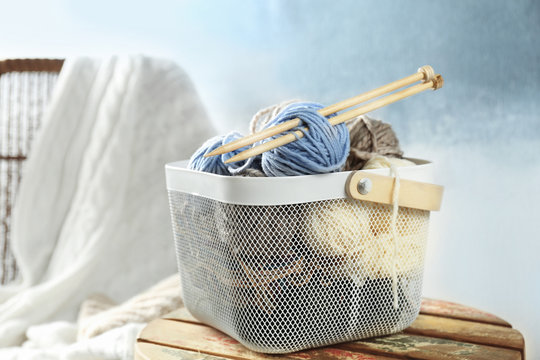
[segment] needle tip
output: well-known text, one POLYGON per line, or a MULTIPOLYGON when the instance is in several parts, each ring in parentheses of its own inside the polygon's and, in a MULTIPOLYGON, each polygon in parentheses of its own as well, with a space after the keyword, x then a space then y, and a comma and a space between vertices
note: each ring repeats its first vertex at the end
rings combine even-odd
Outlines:
POLYGON ((219 155, 220 155, 218 151, 220 149, 216 149, 208 153, 203 156, 205 158, 214 156, 219 155))

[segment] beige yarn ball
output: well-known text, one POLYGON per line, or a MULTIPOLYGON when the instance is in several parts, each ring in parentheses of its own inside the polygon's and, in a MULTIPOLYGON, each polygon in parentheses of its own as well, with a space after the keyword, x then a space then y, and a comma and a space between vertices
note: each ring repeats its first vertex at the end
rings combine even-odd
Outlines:
POLYGON ((333 202, 326 202, 321 204, 307 213, 304 234, 304 239, 309 246, 318 256, 326 258, 340 258, 331 262, 328 271, 338 277, 348 277, 359 286, 363 284, 366 276, 363 264, 362 252, 366 243, 372 240, 373 236, 370 227, 369 214, 364 202, 353 200, 346 199, 333 202))
MULTIPOLYGON (((399 207, 396 223, 397 249, 396 268, 397 274, 405 274, 422 270, 425 246, 427 238, 429 219, 429 211, 410 208, 399 207)), ((392 235, 392 205, 373 203, 370 206, 370 228, 374 236, 373 240, 365 246, 362 256, 367 274, 370 278, 383 277, 388 277, 392 275, 392 265, 394 261, 394 239, 392 235)))
POLYGON ((371 169, 390 168, 391 166, 402 167, 415 166, 416 164, 410 160, 397 158, 388 157, 380 156, 375 156, 366 162, 362 169, 365 170, 371 169))
POLYGON ((363 265, 367 275, 371 278, 384 278, 392 276, 392 268, 395 261, 397 275, 408 274, 413 274, 422 271, 424 263, 424 254, 426 237, 413 234, 411 235, 398 237, 397 242, 397 256, 394 261, 394 240, 391 234, 384 233, 379 236, 375 237, 370 243, 365 245, 362 255, 364 260, 363 265))
POLYGON ((307 229, 305 237, 311 249, 321 256, 338 256, 350 254, 360 251, 363 243, 372 237, 372 233, 370 229, 370 220, 366 210, 360 201, 345 199, 338 202, 329 202, 321 203, 318 207, 313 209, 307 217, 306 225, 307 229))
MULTIPOLYGON (((304 237, 308 245, 320 257, 341 257, 341 262, 332 270, 336 276, 346 276, 359 285, 363 283, 366 277, 375 278, 391 277, 392 273, 394 242, 391 231, 392 206, 390 205, 345 199, 337 202, 326 202, 306 213, 304 237)), ((405 274, 421 270, 423 265, 424 252, 427 236, 429 211, 401 207, 398 211, 396 225, 397 245, 398 255, 396 259, 396 266, 397 274, 405 274)))
MULTIPOLYGON (((399 207, 398 214, 396 221, 396 231, 399 236, 407 236, 420 233, 427 232, 427 228, 429 217, 429 211, 404 207, 399 207)), ((391 233, 392 205, 376 203, 371 203, 369 216, 370 220, 370 229, 375 236, 386 233, 387 234, 391 233)))

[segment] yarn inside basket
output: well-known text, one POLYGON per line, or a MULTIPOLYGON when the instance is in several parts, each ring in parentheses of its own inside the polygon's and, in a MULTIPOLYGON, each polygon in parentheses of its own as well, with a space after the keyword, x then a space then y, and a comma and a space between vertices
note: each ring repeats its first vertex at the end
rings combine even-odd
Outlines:
MULTIPOLYGON (((274 126, 298 117, 301 121, 300 126, 291 130, 291 134, 296 130, 303 131, 304 137, 285 145, 275 148, 262 154, 261 163, 264 173, 268 176, 289 176, 327 173, 340 171, 348 157, 350 144, 349 133, 345 123, 333 126, 329 123, 327 118, 316 112, 324 106, 311 102, 292 103, 266 124, 263 129, 274 126), (307 131, 303 130, 306 125, 310 129, 307 131)), ((273 140, 283 134, 279 134, 260 142, 262 143, 273 140)))
POLYGON ((188 166, 190 169, 195 170, 213 173, 221 175, 238 175, 244 172, 248 169, 260 169, 260 159, 251 158, 238 162, 227 164, 225 164, 225 161, 244 150, 248 149, 248 147, 244 147, 231 152, 217 156, 207 157, 203 156, 221 146, 243 137, 239 132, 233 132, 222 136, 216 136, 205 141, 199 149, 194 153, 190 159, 188 166))
MULTIPOLYGON (((244 173, 247 169, 261 168, 266 176, 291 176, 317 174, 334 172, 342 170, 349 154, 350 144, 349 132, 345 124, 332 126, 327 119, 316 111, 324 107, 320 104, 311 102, 297 102, 289 105, 275 117, 264 125, 265 129, 298 117, 301 121, 301 125, 286 133, 293 133, 297 130, 302 131, 304 136, 290 143, 265 152, 261 155, 236 163, 227 164, 223 162, 249 147, 245 147, 222 155, 205 158, 204 155, 224 144, 231 142, 241 137, 240 133, 231 133, 225 136, 218 136, 208 140, 194 153, 189 162, 190 169, 224 175, 238 175, 244 173), (309 128, 308 132, 303 128, 309 128)), ((270 141, 285 134, 279 134, 252 145, 255 146, 270 141)))

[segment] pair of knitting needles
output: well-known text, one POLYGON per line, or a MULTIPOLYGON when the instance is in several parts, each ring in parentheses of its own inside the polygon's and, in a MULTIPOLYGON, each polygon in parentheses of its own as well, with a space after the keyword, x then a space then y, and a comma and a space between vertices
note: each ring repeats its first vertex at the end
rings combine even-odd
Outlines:
MULTIPOLYGON (((431 66, 427 65, 418 69, 417 73, 348 99, 339 102, 317 111, 323 116, 327 116, 360 104, 419 81, 423 82, 356 108, 327 119, 331 125, 336 125, 403 99, 429 89, 437 90, 443 86, 443 79, 440 74, 436 74, 431 66)), ((205 155, 207 157, 224 154, 252 144, 258 141, 271 137, 298 127, 302 123, 298 117, 226 144, 205 155)), ((278 147, 285 145, 303 137, 308 128, 300 129, 241 152, 224 162, 230 163, 244 160, 278 147)))

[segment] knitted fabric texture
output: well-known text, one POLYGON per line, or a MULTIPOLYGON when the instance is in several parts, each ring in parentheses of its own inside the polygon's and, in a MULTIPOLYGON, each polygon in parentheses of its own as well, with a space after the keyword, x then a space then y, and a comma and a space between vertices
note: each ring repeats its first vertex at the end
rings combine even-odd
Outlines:
POLYGON ((114 307, 118 305, 116 302, 103 294, 98 293, 90 295, 82 304, 79 311, 78 318, 77 322, 80 323, 84 321, 88 318, 92 316, 107 310, 114 307))
POLYGON ((85 339, 94 337, 114 328, 120 327, 128 323, 136 323, 147 322, 160 317, 182 306, 183 302, 181 298, 180 281, 180 275, 176 274, 169 277, 142 293, 132 298, 120 305, 115 306, 111 300, 102 295, 95 295, 91 297, 82 304, 78 320, 78 340, 85 339))

